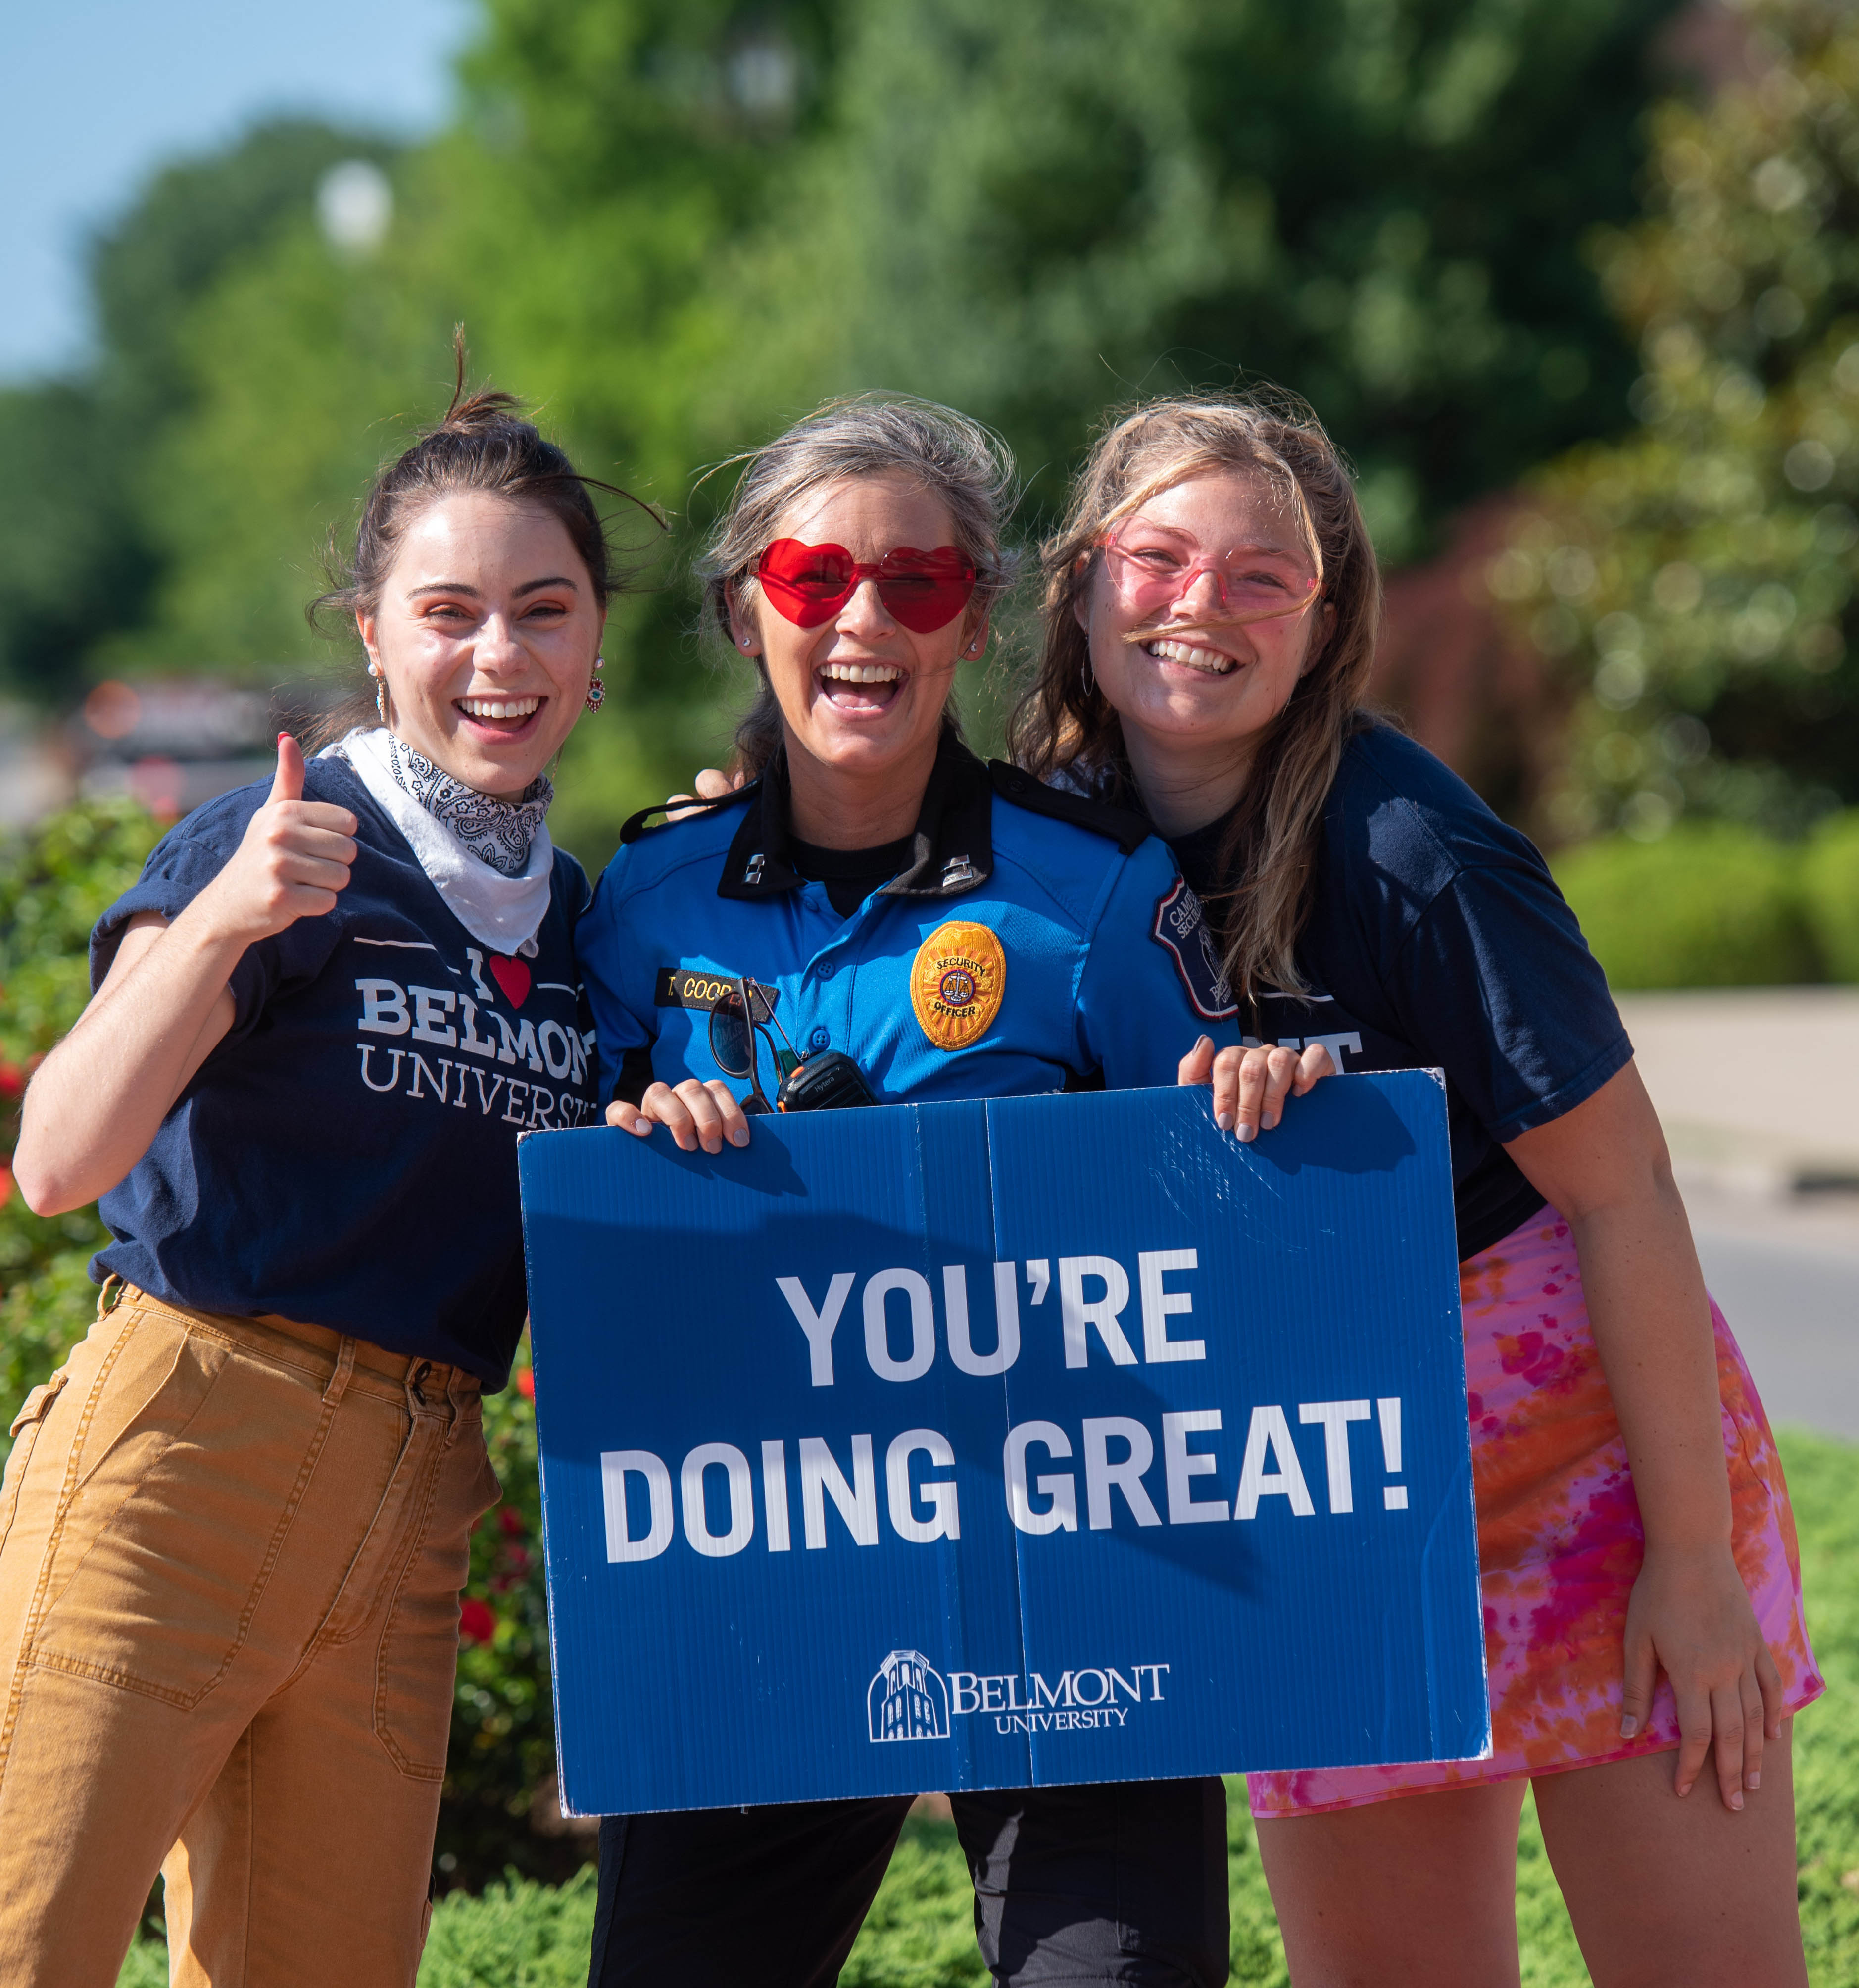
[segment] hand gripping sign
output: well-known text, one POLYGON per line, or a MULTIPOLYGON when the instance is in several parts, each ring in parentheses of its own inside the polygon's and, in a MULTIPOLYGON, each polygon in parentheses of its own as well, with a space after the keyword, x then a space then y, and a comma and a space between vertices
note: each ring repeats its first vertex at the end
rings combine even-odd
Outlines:
POLYGON ((1250 1146, 1215 1129, 1204 1090, 1153 1090, 758 1117, 749 1149, 711 1157, 601 1129, 531 1134, 521 1145, 562 1784, 570 1807, 586 1814, 1479 1756, 1489 1733, 1444 1094, 1429 1072, 1330 1080, 1250 1146))

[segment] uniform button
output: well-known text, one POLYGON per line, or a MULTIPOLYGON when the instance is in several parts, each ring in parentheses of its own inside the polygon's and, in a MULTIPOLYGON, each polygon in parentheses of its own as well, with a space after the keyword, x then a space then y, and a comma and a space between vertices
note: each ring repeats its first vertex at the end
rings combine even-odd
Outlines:
POLYGON ((809 1038, 810 1048, 815 1052, 823 1051, 829 1046, 830 1039, 828 1030, 824 1026, 816 1026, 811 1033, 809 1038))
POLYGON ((828 981, 833 978, 837 970, 836 964, 830 960, 820 963, 817 969, 818 978, 823 981, 828 981))

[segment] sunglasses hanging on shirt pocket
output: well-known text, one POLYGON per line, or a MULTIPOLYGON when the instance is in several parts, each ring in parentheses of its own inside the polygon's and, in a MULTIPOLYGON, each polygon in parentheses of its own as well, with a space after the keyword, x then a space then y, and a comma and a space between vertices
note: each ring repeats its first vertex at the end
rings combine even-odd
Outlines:
POLYGON ((803 1063, 775 1014, 772 993, 745 977, 736 977, 711 1007, 709 1029, 711 1055, 718 1068, 731 1077, 749 1079, 752 1094, 742 1102, 749 1112, 793 1111, 875 1104, 876 1100, 856 1063, 840 1052, 825 1051, 803 1063), (779 1076, 772 1105, 760 1080, 759 1049, 765 1043, 779 1076))

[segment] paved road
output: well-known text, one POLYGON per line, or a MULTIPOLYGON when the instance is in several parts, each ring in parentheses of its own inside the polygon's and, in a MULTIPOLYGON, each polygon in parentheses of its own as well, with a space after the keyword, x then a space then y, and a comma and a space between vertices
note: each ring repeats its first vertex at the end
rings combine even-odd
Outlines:
POLYGON ((1844 1179, 1859 1185, 1859 986, 1760 989, 1701 989, 1680 993, 1624 995, 1619 1003, 1644 1080, 1659 1112, 1678 1166, 1755 1191, 1783 1192, 1803 1178, 1844 1179))
POLYGON ((1693 1190, 1687 1197, 1706 1279, 1746 1354, 1771 1419, 1859 1440, 1859 1218, 1843 1210, 1774 1207, 1693 1190))
POLYGON ((1708 1280, 1745 1351, 1772 1419, 1859 1439, 1859 1192, 1793 1192, 1800 1182, 1859 1182, 1859 987, 1709 990, 1624 996, 1620 1002, 1645 1081, 1665 1125, 1708 1280))

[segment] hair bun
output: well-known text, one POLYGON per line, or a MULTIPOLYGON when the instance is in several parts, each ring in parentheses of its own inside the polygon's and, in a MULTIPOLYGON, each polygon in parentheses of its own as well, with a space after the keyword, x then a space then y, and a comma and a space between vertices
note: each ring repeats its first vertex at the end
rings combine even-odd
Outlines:
MULTIPOLYGON (((603 610, 618 582, 606 529, 590 491, 600 489, 639 506, 663 530, 664 519, 621 489, 579 474, 567 455, 526 419, 519 397, 489 387, 467 392, 463 326, 453 340, 457 380, 446 414, 377 475, 363 502, 350 557, 343 560, 333 538, 328 564, 331 587, 307 610, 312 626, 351 627, 357 617, 377 612, 387 578, 410 523, 429 505, 458 492, 478 492, 545 512, 562 526, 585 568, 597 605, 603 610)), ((367 722, 372 698, 364 695, 343 718, 367 722)))
POLYGON ((514 394, 485 387, 468 394, 463 394, 461 381, 459 391, 441 424, 427 433, 478 436, 490 434, 522 418, 522 404, 514 394))

